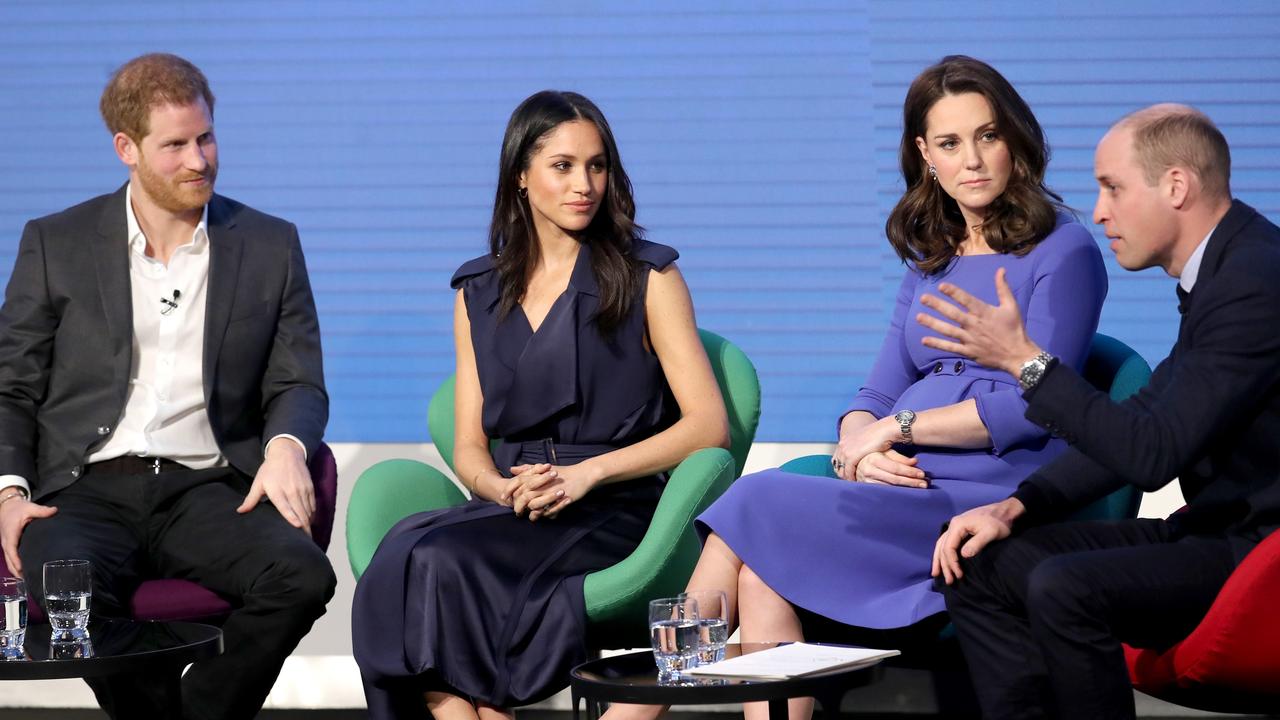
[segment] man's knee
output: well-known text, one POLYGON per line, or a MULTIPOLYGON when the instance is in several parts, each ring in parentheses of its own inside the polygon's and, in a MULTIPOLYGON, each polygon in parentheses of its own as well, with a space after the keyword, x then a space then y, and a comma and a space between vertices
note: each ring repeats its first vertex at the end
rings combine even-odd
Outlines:
POLYGON ((1094 592, 1079 574, 1076 560, 1067 555, 1049 558, 1038 564, 1028 577, 1026 602, 1029 613, 1043 618, 1079 612, 1085 608, 1094 592))
POLYGON ((298 547, 282 548, 280 556, 267 566, 252 587, 250 595, 275 595, 287 600, 288 605, 318 617, 334 594, 337 580, 331 564, 323 552, 315 545, 298 547))

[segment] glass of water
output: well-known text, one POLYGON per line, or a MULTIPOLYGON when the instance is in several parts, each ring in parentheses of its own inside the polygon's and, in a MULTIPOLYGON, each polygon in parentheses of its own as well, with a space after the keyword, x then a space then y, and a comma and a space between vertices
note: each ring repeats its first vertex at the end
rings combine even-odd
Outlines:
POLYGON ((696 601, 686 598, 665 598, 649 601, 649 624, 659 683, 679 681, 681 671, 695 666, 697 662, 698 642, 698 607, 696 601))
POLYGON ((25 583, 22 579, 13 577, 0 577, 0 603, 3 603, 3 614, 0 618, 0 660, 20 659, 24 657, 23 645, 26 633, 28 612, 25 583))
POLYGON ((43 568, 43 577, 46 613, 52 628, 53 639, 82 639, 88 637, 87 627, 91 597, 91 570, 89 561, 72 559, 46 562, 43 568))
POLYGON ((725 649, 729 633, 728 621, 729 611, 726 592, 719 590, 699 590, 683 593, 677 597, 695 600, 698 611, 698 625, 699 629, 698 650, 698 664, 703 665, 723 660, 725 656, 725 649))

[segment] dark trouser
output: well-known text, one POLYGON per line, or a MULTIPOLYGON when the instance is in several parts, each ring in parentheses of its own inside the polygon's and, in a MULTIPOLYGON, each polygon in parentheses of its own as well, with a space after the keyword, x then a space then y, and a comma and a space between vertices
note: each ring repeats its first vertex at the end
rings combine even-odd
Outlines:
MULTIPOLYGON (((75 484, 40 502, 57 507, 57 515, 28 524, 18 548, 31 594, 43 598, 41 565, 51 559, 78 558, 91 560, 93 573, 92 613, 105 617, 129 617, 129 600, 141 579, 157 577, 185 578, 235 600, 235 609, 223 624, 225 653, 192 666, 182 680, 184 718, 252 719, 265 701, 283 662, 325 609, 337 581, 326 556, 305 533, 289 525, 272 505, 264 503, 243 516, 235 512, 249 490, 249 482, 232 469, 182 470, 153 475, 112 475, 90 471, 75 484)), ((90 683, 101 705, 115 718, 160 717, 162 698, 156 685, 131 676, 90 683)))
POLYGON ((1036 527, 990 546, 962 564, 963 578, 944 591, 985 718, 992 720, 1011 718, 1133 718, 1136 710, 1121 643, 1150 648, 1167 648, 1189 634, 1203 617, 1237 563, 1225 538, 1193 535, 1174 539, 1163 519, 1074 522, 1036 527))

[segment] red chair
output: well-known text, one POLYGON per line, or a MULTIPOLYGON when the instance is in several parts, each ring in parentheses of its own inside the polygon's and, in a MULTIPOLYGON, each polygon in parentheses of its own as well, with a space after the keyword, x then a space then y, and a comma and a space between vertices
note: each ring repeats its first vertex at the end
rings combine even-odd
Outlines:
MULTIPOLYGON (((191 581, 176 579, 144 580, 131 599, 131 618, 138 620, 159 620, 218 621, 232 611, 231 601, 191 581)), ((337 479, 336 461, 329 447, 322 442, 309 460, 308 465, 315 487, 317 509, 312 525, 312 537, 321 550, 327 550, 331 538, 336 509, 337 479)), ((43 621, 43 612, 39 603, 32 601, 28 603, 31 622, 43 621)), ((11 574, 2 556, 0 556, 0 577, 11 574)))
POLYGON ((1275 604, 1280 595, 1280 532, 1273 532, 1251 551, 1231 575, 1198 627, 1181 642, 1163 651, 1124 647, 1133 685, 1145 693, 1176 704, 1210 711, 1236 713, 1274 713, 1280 710, 1280 617, 1275 604))

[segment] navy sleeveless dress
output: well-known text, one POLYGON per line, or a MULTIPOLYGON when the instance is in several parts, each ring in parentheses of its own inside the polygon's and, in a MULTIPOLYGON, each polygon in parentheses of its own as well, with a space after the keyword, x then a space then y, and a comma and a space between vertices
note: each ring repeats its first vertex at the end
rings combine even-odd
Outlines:
MULTIPOLYGON (((621 561, 637 546, 648 526, 666 478, 652 476, 598 487, 553 518, 532 522, 493 502, 475 498, 462 506, 412 515, 389 530, 357 587, 353 610, 354 654, 362 672, 371 718, 423 717, 423 691, 443 690, 506 708, 539 701, 567 686, 569 669, 587 659, 583 576, 621 561)), ((453 277, 452 286, 463 288, 483 398, 482 424, 487 436, 503 440, 493 453, 499 471, 527 462, 569 465, 645 439, 672 424, 679 413, 656 355, 645 348, 645 292, 649 268, 663 269, 678 257, 674 248, 637 240, 632 250, 642 269, 640 288, 628 316, 612 334, 602 335, 594 320, 600 301, 588 245, 581 247, 567 290, 557 299, 535 334, 519 305, 499 321, 499 277, 489 255, 465 263, 453 277)))

